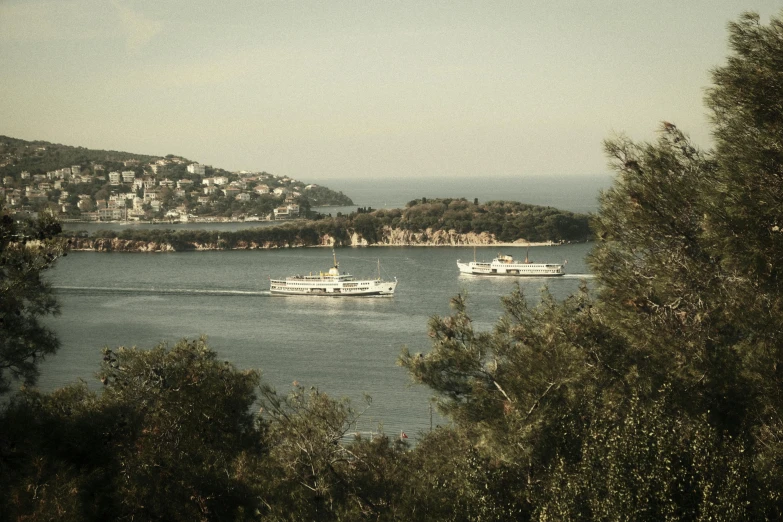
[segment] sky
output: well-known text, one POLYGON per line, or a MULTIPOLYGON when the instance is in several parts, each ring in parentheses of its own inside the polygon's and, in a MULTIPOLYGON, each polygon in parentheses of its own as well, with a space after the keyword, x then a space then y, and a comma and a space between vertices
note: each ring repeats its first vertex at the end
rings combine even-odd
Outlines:
POLYGON ((702 100, 713 68, 724 64, 729 53, 727 25, 744 11, 757 11, 764 23, 783 12, 782 0, 658 0, 654 2, 607 0, 424 1, 112 0, 0 0, 0 134, 17 138, 155 155, 174 154, 228 170, 265 171, 314 183, 321 179, 485 178, 594 176, 608 173, 602 141, 622 134, 638 141, 653 141, 662 120, 674 123, 703 148, 711 147, 709 117, 702 100))

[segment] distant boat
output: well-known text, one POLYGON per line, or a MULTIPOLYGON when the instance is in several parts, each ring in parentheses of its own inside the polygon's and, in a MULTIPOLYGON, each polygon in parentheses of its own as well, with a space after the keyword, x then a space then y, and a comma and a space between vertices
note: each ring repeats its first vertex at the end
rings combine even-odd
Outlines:
POLYGON ((289 276, 284 279, 270 279, 270 291, 272 295, 322 296, 331 297, 363 297, 367 296, 388 297, 393 297, 397 284, 397 279, 390 281, 382 280, 380 274, 380 259, 378 263, 378 278, 360 280, 349 274, 339 274, 339 264, 336 259, 336 255, 333 250, 334 265, 328 271, 317 274, 289 276))
POLYGON ((507 276, 528 276, 549 277, 560 276, 564 275, 564 266, 566 262, 562 264, 542 263, 533 263, 529 262, 527 254, 524 262, 515 261, 512 256, 499 254, 498 257, 493 259, 492 262, 479 262, 475 260, 467 263, 463 263, 457 260, 457 265, 461 274, 480 275, 507 276))

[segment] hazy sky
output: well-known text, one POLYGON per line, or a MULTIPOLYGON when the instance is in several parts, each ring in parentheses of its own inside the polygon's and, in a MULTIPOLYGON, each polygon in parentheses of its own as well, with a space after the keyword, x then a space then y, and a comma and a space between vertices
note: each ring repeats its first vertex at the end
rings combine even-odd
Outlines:
POLYGON ((320 178, 455 176, 548 176, 601 174, 607 171, 601 141, 621 132, 637 140, 653 140, 660 120, 674 122, 702 146, 710 146, 708 121, 702 99, 713 67, 723 64, 728 53, 726 24, 748 9, 759 13, 765 23, 783 8, 781 0, 535 1, 259 1, 0 0, 0 134, 24 139, 159 155, 175 154, 230 170, 261 170, 315 182, 320 178))

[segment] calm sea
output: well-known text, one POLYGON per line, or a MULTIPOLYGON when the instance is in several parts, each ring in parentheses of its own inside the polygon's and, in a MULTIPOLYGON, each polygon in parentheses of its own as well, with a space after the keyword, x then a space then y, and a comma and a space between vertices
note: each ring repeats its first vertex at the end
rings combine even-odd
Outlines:
POLYGON ((402 208, 411 200, 422 198, 465 198, 472 201, 476 197, 481 202, 496 200, 506 200, 553 207, 574 212, 588 213, 597 211, 597 198, 600 191, 611 186, 613 178, 609 175, 594 175, 590 176, 549 176, 545 177, 525 176, 503 178, 491 177, 476 177, 464 178, 430 177, 387 179, 378 180, 369 178, 358 180, 334 179, 323 179, 316 182, 347 195, 359 206, 370 206, 374 208, 402 208))
MULTIPOLYGON (((461 291, 468 294, 469 312, 477 329, 490 330, 502 312, 500 297, 510 292, 517 280, 531 300, 535 301, 544 285, 560 300, 576 292, 581 279, 591 282, 584 259, 592 244, 576 244, 556 247, 532 247, 529 254, 533 261, 556 262, 568 259, 567 276, 560 278, 480 278, 458 275, 456 259, 473 259, 473 248, 419 247, 347 248, 337 252, 342 269, 359 276, 375 276, 379 258, 383 277, 398 277, 399 284, 394 298, 344 298, 270 297, 269 278, 329 269, 332 251, 319 248, 285 250, 151 254, 70 253, 49 273, 62 305, 62 315, 48 321, 63 343, 60 351, 41 365, 40 388, 50 390, 83 379, 98 390, 94 375, 99 368, 102 346, 135 346, 147 349, 161 342, 206 335, 219 356, 242 369, 262 369, 263 379, 285 393, 294 381, 317 388, 335 397, 348 397, 361 410, 365 393, 373 398, 356 429, 394 434, 404 431, 413 436, 444 420, 430 414, 430 390, 412 383, 406 371, 395 364, 403 345, 415 352, 428 352, 427 322, 432 315, 449 315, 449 299, 461 291)), ((422 197, 455 197, 515 200, 581 212, 595 212, 598 191, 609 186, 609 177, 482 180, 415 179, 350 181, 321 179, 322 184, 350 195, 359 206, 402 207, 409 200, 422 197)), ((489 260, 499 252, 494 248, 477 248, 476 257, 489 260)), ((524 248, 503 248, 503 252, 524 258, 524 248)))
MULTIPOLYGON (((478 329, 490 329, 501 313, 500 297, 512 291, 515 282, 507 278, 483 278, 458 275, 456 259, 473 259, 473 248, 382 247, 340 249, 337 253, 341 268, 355 275, 375 277, 379 258, 383 277, 398 277, 399 285, 394 298, 270 297, 268 278, 328 269, 331 263, 331 250, 318 248, 271 251, 246 251, 152 254, 122 254, 73 253, 62 259, 50 275, 62 305, 62 315, 48 321, 63 343, 60 352, 42 363, 39 386, 47 391, 83 379, 98 389, 94 376, 100 365, 102 346, 134 346, 149 348, 160 342, 207 335, 212 348, 237 367, 262 369, 264 379, 285 393, 294 381, 317 388, 335 397, 349 397, 360 407, 364 393, 373 398, 357 429, 370 432, 382 425, 387 434, 403 430, 411 436, 430 427, 429 389, 411 383, 407 372, 395 365, 402 346, 407 346, 414 352, 428 352, 427 321, 433 315, 448 315, 450 298, 460 292, 468 293, 470 314, 478 329)), ((591 244, 530 248, 530 258, 541 261, 567 261, 568 275, 557 279, 527 278, 517 280, 533 301, 545 284, 559 300, 575 292, 587 271, 583 260, 591 244)), ((493 248, 478 248, 476 254, 479 259, 491 259, 498 252, 493 248)), ((524 258, 524 248, 505 248, 503 252, 524 258)))

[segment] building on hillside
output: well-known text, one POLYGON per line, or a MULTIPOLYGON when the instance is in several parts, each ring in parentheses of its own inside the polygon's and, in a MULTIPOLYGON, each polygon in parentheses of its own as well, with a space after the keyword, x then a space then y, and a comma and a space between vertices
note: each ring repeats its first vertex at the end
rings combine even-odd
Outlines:
POLYGON ((237 201, 246 202, 250 201, 251 197, 249 193, 244 192, 240 192, 242 193, 237 194, 235 198, 237 201))
POLYGON ((122 178, 122 182, 126 184, 130 184, 134 183, 136 175, 134 171, 123 171, 121 174, 122 178))
POLYGON ((118 208, 103 208, 98 210, 98 215, 100 220, 107 221, 117 221, 122 220, 125 214, 125 209, 117 207, 118 208))
POLYGON ((124 207, 128 206, 128 200, 133 200, 135 196, 129 193, 127 194, 114 194, 110 195, 107 204, 108 208, 124 207))
POLYGON ((29 193, 25 195, 30 203, 44 203, 48 202, 48 196, 45 192, 37 191, 29 193))
POLYGON ((76 176, 80 175, 81 171, 81 166, 77 165, 73 165, 75 166, 71 166, 71 174, 72 176, 76 176))
POLYGON ((240 189, 233 187, 229 186, 224 189, 223 188, 223 192, 227 198, 233 198, 237 196, 240 192, 240 189))
POLYGON ((197 163, 194 163, 187 166, 187 170, 189 173, 198 175, 203 176, 205 175, 205 166, 197 163))
POLYGON ((113 171, 109 173, 109 179, 110 185, 115 186, 116 186, 120 185, 121 179, 121 175, 118 171, 113 171))
POLYGON ((299 217, 300 211, 299 206, 290 204, 288 205, 279 207, 274 209, 274 216, 275 220, 279 220, 290 219, 299 217))

